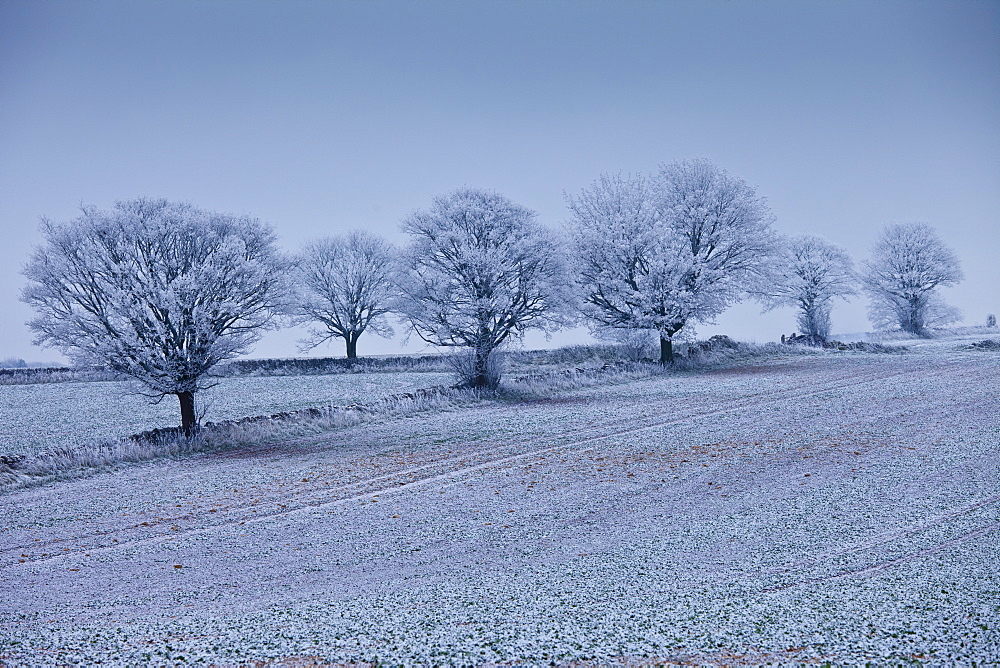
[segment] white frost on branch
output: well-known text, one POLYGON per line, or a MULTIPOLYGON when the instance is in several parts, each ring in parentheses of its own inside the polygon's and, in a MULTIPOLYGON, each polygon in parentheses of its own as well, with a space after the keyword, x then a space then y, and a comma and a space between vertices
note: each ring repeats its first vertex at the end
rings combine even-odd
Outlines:
POLYGON ((208 386, 206 374, 217 362, 246 352, 272 320, 285 294, 285 271, 270 230, 254 218, 202 211, 186 204, 144 198, 117 203, 109 212, 86 206, 78 218, 64 225, 42 220, 43 246, 36 249, 23 271, 29 282, 21 296, 38 314, 28 323, 38 344, 57 347, 77 362, 103 365, 139 381, 149 396, 179 395, 184 425, 189 429, 193 414, 185 415, 185 397, 192 402, 194 393, 208 386))
POLYGON ((837 297, 845 298, 857 294, 856 286, 858 281, 851 258, 844 249, 813 235, 801 235, 786 240, 765 302, 768 308, 788 305, 798 307, 797 322, 800 331, 807 335, 826 338, 830 334, 832 302, 837 297))
POLYGON ((923 223, 889 224, 872 248, 870 259, 864 263, 863 283, 865 291, 870 297, 869 318, 876 327, 886 329, 897 327, 911 334, 924 334, 927 328, 946 325, 961 319, 961 312, 945 303, 937 292, 938 288, 957 284, 964 278, 960 263, 954 252, 941 241, 932 227, 923 223))
POLYGON ((549 231, 535 222, 535 213, 494 192, 465 187, 434 200, 430 209, 412 214, 401 226, 413 239, 403 254, 398 282, 400 295, 393 309, 405 316, 420 339, 433 345, 470 348, 474 356, 474 372, 469 381, 475 386, 493 385, 497 380, 488 374, 489 355, 509 339, 519 337, 530 328, 545 330, 557 322, 566 299, 563 258, 559 248, 549 231))
POLYGON ((577 267, 576 280, 582 294, 582 310, 596 328, 648 329, 659 332, 662 362, 672 360, 672 341, 689 322, 708 322, 736 301, 759 291, 762 279, 770 270, 775 242, 770 209, 749 185, 706 160, 688 160, 661 166, 659 173, 650 179, 640 176, 604 176, 575 197, 567 197, 572 216, 570 230, 577 267))
POLYGON ((348 358, 356 357, 358 339, 366 330, 384 337, 391 337, 394 333, 385 316, 394 293, 393 280, 394 251, 389 243, 374 235, 363 231, 356 231, 347 235, 324 238, 307 245, 297 258, 295 274, 298 292, 294 311, 298 317, 314 324, 302 345, 306 351, 334 337, 345 339, 348 358))

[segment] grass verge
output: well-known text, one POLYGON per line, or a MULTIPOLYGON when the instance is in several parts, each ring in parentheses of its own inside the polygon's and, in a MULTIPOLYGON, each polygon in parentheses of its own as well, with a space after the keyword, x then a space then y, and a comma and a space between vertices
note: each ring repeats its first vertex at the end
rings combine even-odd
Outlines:
POLYGON ((185 438, 179 429, 161 429, 110 441, 98 441, 54 448, 27 456, 0 455, 0 492, 61 480, 77 478, 135 463, 182 457, 197 453, 231 449, 305 438, 327 432, 368 422, 388 420, 424 412, 451 409, 483 402, 487 397, 481 392, 470 389, 436 387, 387 397, 374 402, 344 406, 331 406, 204 424, 195 437, 185 438))

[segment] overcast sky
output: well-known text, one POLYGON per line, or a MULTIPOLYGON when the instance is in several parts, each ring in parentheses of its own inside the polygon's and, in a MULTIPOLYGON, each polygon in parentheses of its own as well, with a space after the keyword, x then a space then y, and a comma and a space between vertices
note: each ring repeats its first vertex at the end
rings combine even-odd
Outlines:
MULTIPOLYGON (((672 160, 704 156, 756 186, 772 206, 781 233, 818 233, 862 259, 884 223, 929 222, 961 257, 967 280, 944 294, 975 325, 1000 307, 1000 1, 748 2, 129 2, 0 0, 0 359, 61 360, 59 353, 31 346, 19 270, 39 238, 38 217, 64 221, 75 217, 80 203, 108 208, 114 201, 142 195, 189 201, 203 208, 253 214, 271 223, 289 251, 308 239, 363 227, 401 243, 398 224, 407 213, 428 206, 432 197, 463 185, 492 188, 537 211, 541 222, 557 228, 567 217, 564 195, 585 187, 603 172, 649 172, 672 160)), ((791 309, 759 315, 760 307, 747 303, 697 331, 764 341, 796 329, 791 309)), ((834 332, 868 331, 864 298, 833 309, 834 332)), ((296 332, 279 332, 258 343, 254 356, 294 356, 296 332)), ((395 353, 401 344, 370 338, 360 341, 359 353, 395 353)), ((343 355, 337 344, 314 353, 343 355)), ((557 337, 556 344, 581 337, 578 332, 557 337)))

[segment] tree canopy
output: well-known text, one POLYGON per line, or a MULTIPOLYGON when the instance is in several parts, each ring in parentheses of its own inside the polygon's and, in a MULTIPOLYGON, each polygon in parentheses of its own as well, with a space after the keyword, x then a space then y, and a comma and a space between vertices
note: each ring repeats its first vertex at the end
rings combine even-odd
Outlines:
POLYGON ((298 288, 295 309, 296 314, 313 325, 303 346, 307 350, 335 337, 345 339, 347 358, 357 357, 357 341, 364 332, 370 331, 382 336, 393 336, 393 331, 385 316, 394 293, 393 280, 393 249, 386 241, 368 232, 355 231, 345 235, 324 238, 308 244, 298 256, 296 264, 296 284, 298 288))
POLYGON ((772 227, 773 214, 752 187, 706 160, 696 159, 665 164, 654 177, 604 175, 578 195, 567 197, 571 213, 570 232, 577 270, 576 282, 582 294, 583 312, 596 327, 656 330, 661 340, 661 362, 673 361, 673 339, 690 323, 709 321, 729 306, 752 292, 771 268, 775 237, 772 227))
POLYGON ((464 188, 434 199, 431 209, 414 213, 403 222, 402 229, 412 237, 402 256, 398 285, 401 294, 394 309, 403 314, 421 339, 436 346, 469 348, 474 358, 469 381, 474 386, 494 385, 500 379, 489 371, 489 357, 500 345, 532 328, 546 329, 557 317, 564 302, 564 269, 559 248, 549 231, 537 223, 533 212, 492 191, 464 188))
POLYGON ((958 284, 964 277, 957 255, 939 238, 932 226, 922 223, 888 224, 871 249, 871 258, 864 263, 863 283, 866 293, 870 296, 869 317, 878 328, 897 326, 904 331, 914 334, 924 334, 928 328, 960 320, 961 312, 943 302, 937 288, 958 284))
POLYGON ((56 347, 78 362, 102 365, 137 380, 148 396, 178 395, 184 430, 190 434, 195 425, 194 394, 211 384, 206 374, 218 362, 245 352, 270 324, 286 293, 285 271, 271 230, 252 217, 206 212, 188 204, 142 198, 118 202, 108 212, 85 206, 77 219, 60 225, 44 219, 40 228, 45 242, 36 249, 22 272, 30 280, 21 297, 38 313, 27 325, 36 333, 36 343, 56 347))

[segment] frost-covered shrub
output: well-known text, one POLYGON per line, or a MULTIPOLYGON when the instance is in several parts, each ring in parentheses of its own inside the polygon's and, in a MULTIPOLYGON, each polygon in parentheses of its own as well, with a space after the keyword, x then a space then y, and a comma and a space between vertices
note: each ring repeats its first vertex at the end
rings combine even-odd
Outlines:
POLYGON ((725 350, 736 350, 740 348, 740 344, 735 341, 727 335, 714 335, 706 341, 695 342, 689 346, 689 350, 693 348, 705 352, 725 350))
POLYGON ((219 365, 215 370, 215 374, 223 376, 276 376, 319 375, 349 373, 397 372, 406 371, 441 371, 448 367, 445 356, 434 354, 430 355, 403 355, 383 357, 369 357, 361 359, 339 358, 298 358, 276 359, 253 359, 235 360, 219 365))
POLYGON ((640 361, 644 359, 653 359, 659 355, 658 342, 658 336, 655 331, 644 329, 608 329, 599 329, 594 333, 598 339, 615 342, 620 350, 622 358, 631 361, 640 361))
POLYGON ((25 385, 74 381, 100 381, 121 380, 123 376, 107 369, 98 367, 80 368, 59 367, 55 368, 32 368, 4 369, 0 368, 0 385, 25 385))
POLYGON ((494 388, 498 387, 501 378, 505 369, 506 355, 503 351, 495 350, 490 353, 487 358, 485 372, 485 384, 479 380, 482 371, 480 366, 477 362, 477 357, 474 350, 461 350, 450 355, 446 358, 448 364, 458 377, 461 385, 472 387, 483 387, 494 388))

